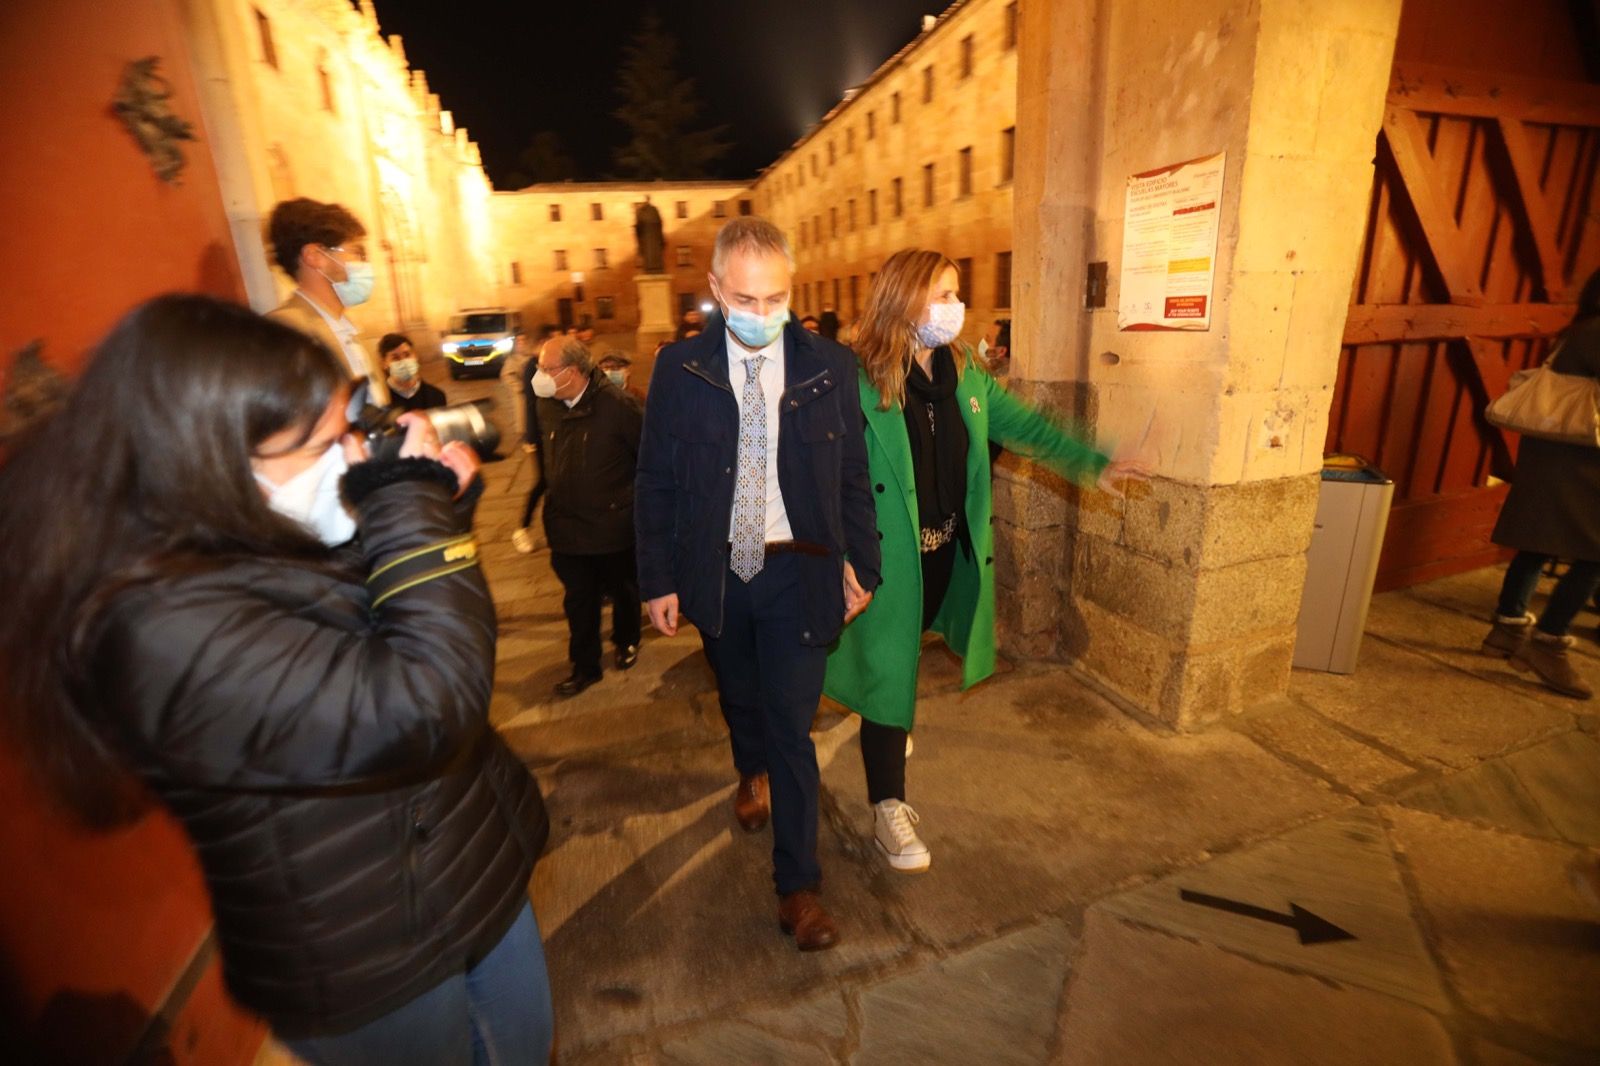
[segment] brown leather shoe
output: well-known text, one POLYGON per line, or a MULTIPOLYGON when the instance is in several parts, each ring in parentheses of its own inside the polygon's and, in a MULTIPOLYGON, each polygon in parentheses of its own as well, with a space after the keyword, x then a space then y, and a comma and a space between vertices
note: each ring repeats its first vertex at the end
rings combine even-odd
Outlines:
POLYGON ((748 832, 757 832, 767 825, 770 815, 769 781, 766 773, 752 775, 742 775, 734 801, 734 812, 741 827, 748 832))
POLYGON ((781 930, 795 937, 796 945, 801 951, 827 950, 838 942, 837 928, 821 904, 817 894, 809 890, 802 890, 780 896, 779 919, 781 930))

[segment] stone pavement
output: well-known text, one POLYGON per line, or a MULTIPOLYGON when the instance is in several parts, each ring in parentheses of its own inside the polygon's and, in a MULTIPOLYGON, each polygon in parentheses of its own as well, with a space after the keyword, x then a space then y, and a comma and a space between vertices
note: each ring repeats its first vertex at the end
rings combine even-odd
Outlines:
MULTIPOLYGON (((955 660, 937 643, 927 646, 908 787, 934 858, 927 874, 894 874, 872 850, 855 718, 825 705, 814 728, 823 777, 821 848, 828 902, 844 935, 835 951, 803 956, 777 928, 769 871, 770 835, 739 832, 730 813, 734 778, 712 680, 692 628, 671 639, 647 635, 638 666, 563 702, 550 690, 567 672, 559 590, 544 552, 518 556, 508 543, 532 472, 515 458, 492 465, 477 528, 502 623, 492 720, 540 778, 552 817, 552 839, 531 886, 548 953, 562 1063, 1083 1063, 1512 1064, 1600 1062, 1600 903, 1585 899, 1567 875, 1571 863, 1600 859, 1600 706, 1564 700, 1475 651, 1499 577, 1487 570, 1376 598, 1359 672, 1347 677, 1297 672, 1290 699, 1201 735, 1162 735, 1120 714, 1052 664, 1015 665, 963 695, 955 660)), ((1593 615, 1584 615, 1578 649, 1586 675, 1600 683, 1593 615)))

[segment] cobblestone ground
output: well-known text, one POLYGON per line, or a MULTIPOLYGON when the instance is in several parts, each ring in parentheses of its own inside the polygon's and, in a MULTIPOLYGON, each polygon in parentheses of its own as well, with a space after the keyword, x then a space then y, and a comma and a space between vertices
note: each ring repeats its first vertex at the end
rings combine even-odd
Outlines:
MULTIPOLYGON (((691 630, 673 639, 647 635, 639 665, 563 702, 551 690, 567 671, 560 592, 543 551, 521 556, 509 544, 532 472, 511 458, 491 466, 478 530, 502 622, 493 721, 541 780, 553 820, 552 841, 531 885, 549 956, 561 1063, 1260 1063, 1502 1066, 1600 1061, 1600 904, 1571 875, 1600 860, 1600 740, 1595 705, 1561 699, 1475 651, 1500 575, 1490 570, 1376 598, 1358 674, 1296 673, 1290 699, 1200 736, 1161 735, 1119 714, 1054 665, 1015 665, 963 695, 954 659, 937 644, 926 647, 909 787, 934 863, 922 876, 895 875, 873 852, 854 718, 824 707, 814 729, 823 775, 821 846, 826 898, 845 938, 835 951, 802 956, 778 930, 769 876, 770 835, 739 832, 730 813, 734 779, 710 673, 691 630)), ((1593 616, 1584 616, 1577 653, 1590 680, 1600 682, 1593 616)), ((489 388, 457 385, 452 398, 489 388)))

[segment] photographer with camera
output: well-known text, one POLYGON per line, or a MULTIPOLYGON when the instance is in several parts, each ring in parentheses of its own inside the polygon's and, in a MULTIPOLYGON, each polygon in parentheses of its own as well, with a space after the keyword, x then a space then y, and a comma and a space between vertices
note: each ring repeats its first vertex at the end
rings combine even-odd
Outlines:
POLYGON ((115 826, 160 801, 191 836, 209 888, 225 980, 234 1000, 263 1017, 301 1059, 321 1063, 547 1061, 553 1022, 540 935, 525 890, 549 828, 536 783, 488 723, 497 623, 470 529, 480 485, 474 453, 462 443, 443 445, 423 414, 400 415, 404 434, 393 459, 369 459, 364 442, 345 431, 351 385, 344 360, 306 334, 207 296, 165 296, 134 309, 100 345, 60 411, 29 430, 0 472, 0 583, 12 602, 0 619, 0 681, 8 740, 56 797, 91 825, 115 826))

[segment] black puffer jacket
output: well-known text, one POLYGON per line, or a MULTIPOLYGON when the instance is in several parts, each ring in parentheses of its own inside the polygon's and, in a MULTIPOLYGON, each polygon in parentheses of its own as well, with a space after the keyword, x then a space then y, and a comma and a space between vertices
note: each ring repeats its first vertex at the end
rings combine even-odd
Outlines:
POLYGON ((104 613, 94 660, 97 695, 108 718, 122 731, 145 777, 185 825, 197 849, 210 888, 226 981, 235 998, 289 1037, 345 1032, 392 1010, 482 958, 495 945, 524 905, 529 874, 549 828, 534 780, 487 724, 496 637, 495 613, 470 534, 470 515, 452 505, 453 474, 427 459, 359 464, 346 476, 345 493, 357 508, 362 555, 348 577, 269 557, 220 561, 123 592, 104 613))

